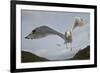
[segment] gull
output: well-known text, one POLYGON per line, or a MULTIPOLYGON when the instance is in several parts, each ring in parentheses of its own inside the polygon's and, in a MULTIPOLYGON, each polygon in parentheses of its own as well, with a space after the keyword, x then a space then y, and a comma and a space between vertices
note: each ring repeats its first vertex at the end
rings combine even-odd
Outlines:
POLYGON ((70 30, 69 31, 65 31, 65 34, 61 33, 57 31, 56 30, 44 25, 42 26, 40 26, 32 30, 33 31, 24 38, 27 39, 40 39, 50 35, 56 35, 62 38, 65 42, 63 43, 65 43, 67 48, 68 48, 68 45, 70 45, 69 49, 70 47, 72 51, 72 48, 71 47, 73 34, 72 34, 75 28, 77 27, 81 27, 85 25, 85 24, 84 20, 80 17, 75 17, 74 24, 72 24, 72 26, 70 30))

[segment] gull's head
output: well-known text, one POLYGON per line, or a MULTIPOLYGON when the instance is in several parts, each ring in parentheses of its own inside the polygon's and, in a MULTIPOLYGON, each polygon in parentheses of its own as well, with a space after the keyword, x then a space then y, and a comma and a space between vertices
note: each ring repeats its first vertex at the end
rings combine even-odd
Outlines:
POLYGON ((37 39, 41 38, 42 30, 39 29, 39 28, 35 28, 37 29, 31 30, 33 31, 24 38, 26 39, 37 39))
POLYGON ((38 27, 34 29, 33 29, 31 33, 24 38, 27 39, 39 39, 43 37, 44 37, 50 33, 49 31, 48 33, 49 28, 46 26, 41 26, 39 27, 38 27))
POLYGON ((72 43, 72 32, 71 31, 67 31, 66 33, 65 31, 65 37, 68 43, 72 43))
POLYGON ((67 31, 66 33, 65 31, 65 36, 67 37, 71 37, 72 36, 72 32, 71 31, 67 31))
POLYGON ((32 32, 25 37, 25 39, 34 39, 36 35, 36 30, 33 30, 32 32))

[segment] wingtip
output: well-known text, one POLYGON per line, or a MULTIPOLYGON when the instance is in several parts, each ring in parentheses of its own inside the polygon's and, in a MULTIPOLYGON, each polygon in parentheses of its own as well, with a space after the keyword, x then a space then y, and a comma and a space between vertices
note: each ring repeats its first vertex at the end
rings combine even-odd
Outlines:
POLYGON ((27 36, 23 38, 28 39, 29 39, 27 36))

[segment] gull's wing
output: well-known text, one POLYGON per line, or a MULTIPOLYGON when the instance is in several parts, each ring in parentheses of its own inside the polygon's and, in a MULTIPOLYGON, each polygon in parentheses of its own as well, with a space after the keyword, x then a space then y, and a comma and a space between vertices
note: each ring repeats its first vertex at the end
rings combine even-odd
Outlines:
POLYGON ((50 35, 57 35, 63 39, 66 40, 64 35, 62 33, 58 32, 55 30, 47 26, 41 26, 39 27, 38 27, 32 30, 32 31, 29 35, 24 38, 29 39, 40 39, 50 35))
POLYGON ((77 27, 81 27, 85 25, 85 21, 80 17, 75 17, 74 25, 72 27, 72 31, 77 27))

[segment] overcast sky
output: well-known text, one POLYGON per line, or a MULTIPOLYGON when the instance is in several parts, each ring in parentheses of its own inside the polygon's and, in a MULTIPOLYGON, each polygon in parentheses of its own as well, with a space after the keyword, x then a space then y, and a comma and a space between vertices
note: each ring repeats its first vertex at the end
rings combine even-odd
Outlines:
POLYGON ((59 12, 43 11, 27 10, 21 10, 21 31, 22 29, 21 33, 22 33, 21 37, 22 45, 21 44, 22 50, 31 52, 37 54, 39 56, 44 57, 48 59, 55 60, 60 59, 58 60, 67 59, 73 57, 78 50, 81 49, 85 48, 86 46, 90 44, 90 37, 89 39, 90 33, 90 14, 88 13, 84 13, 68 12, 59 12), (71 51, 68 49, 66 49, 66 44, 64 44, 64 40, 58 36, 56 35, 51 35, 41 39, 34 39, 32 40, 23 38, 26 37, 30 32, 31 34, 31 31, 37 27, 42 26, 44 25, 56 30, 56 31, 60 32, 64 34, 66 30, 67 31, 70 31, 71 28, 74 23, 75 16, 76 17, 78 16, 84 19, 85 20, 87 24, 83 27, 80 28, 78 27, 74 30, 73 35, 73 40, 72 45, 73 51, 71 51))

